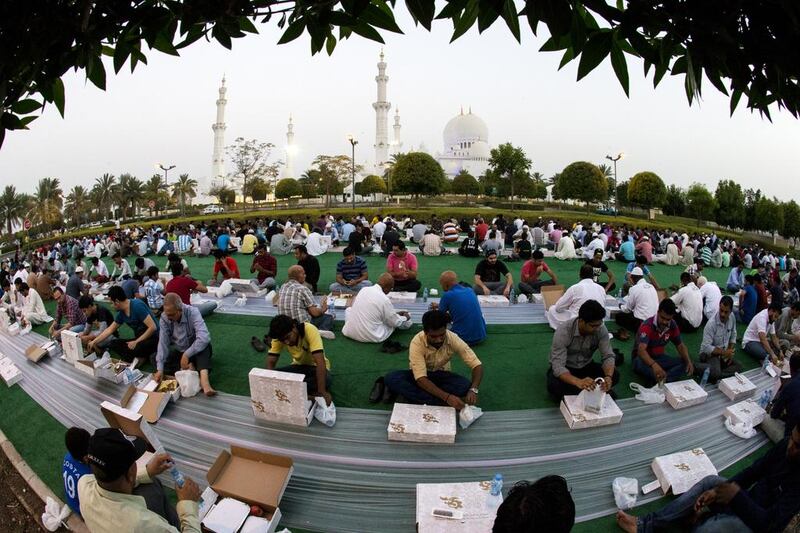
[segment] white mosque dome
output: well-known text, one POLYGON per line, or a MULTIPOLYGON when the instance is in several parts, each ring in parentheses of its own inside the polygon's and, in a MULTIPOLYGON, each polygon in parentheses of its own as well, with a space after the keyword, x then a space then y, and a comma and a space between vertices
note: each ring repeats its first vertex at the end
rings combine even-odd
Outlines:
POLYGON ((479 141, 488 142, 488 128, 485 122, 479 117, 471 112, 464 114, 462 109, 461 113, 450 120, 445 127, 443 137, 445 149, 458 146, 462 143, 479 141))
POLYGON ((470 155, 472 158, 487 159, 491 158, 491 151, 490 147, 488 143, 484 141, 476 141, 471 144, 470 150, 470 155))

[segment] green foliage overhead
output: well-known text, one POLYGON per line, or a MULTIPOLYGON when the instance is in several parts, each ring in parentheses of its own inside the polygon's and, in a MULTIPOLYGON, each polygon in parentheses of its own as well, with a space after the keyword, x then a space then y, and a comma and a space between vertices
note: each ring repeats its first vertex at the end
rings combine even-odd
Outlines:
MULTIPOLYGON (((610 2, 602 0, 449 0, 437 14, 436 0, 416 0, 404 2, 416 23, 430 30, 434 20, 449 20, 453 26, 453 41, 476 25, 481 33, 500 20, 518 42, 522 40, 522 26, 526 24, 535 35, 543 25, 550 36, 539 50, 563 53, 561 67, 576 59, 578 80, 608 60, 626 95, 629 90, 628 57, 643 61, 646 76, 652 72, 654 87, 668 74, 682 77, 689 104, 701 95, 703 78, 729 97, 731 114, 744 96, 748 107, 769 116, 769 107, 776 104, 796 117, 800 114, 800 63, 792 51, 800 50, 800 2, 782 0, 706 2, 610 2)), ((230 50, 234 39, 258 32, 257 23, 275 23, 284 31, 277 44, 288 43, 307 33, 312 54, 333 52, 338 42, 354 35, 383 43, 382 32, 403 33, 394 18, 395 0, 296 2, 281 0, 249 0, 209 2, 205 0, 105 2, 7 0, 0 3, 0 49, 8 53, 0 68, 0 145, 7 130, 25 129, 41 112, 45 104, 54 104, 63 117, 66 99, 62 76, 71 70, 82 70, 93 85, 105 91, 108 65, 117 73, 127 65, 132 71, 147 60, 146 49, 177 56, 181 50, 202 39, 214 40, 230 50)))
POLYGON ((574 162, 566 167, 558 176, 556 184, 559 198, 576 200, 588 203, 603 201, 608 198, 608 186, 607 181, 602 172, 596 165, 588 162, 574 162))
POLYGON ((280 180, 279 180, 276 186, 275 193, 276 197, 280 199, 286 199, 301 195, 302 191, 300 184, 294 178, 285 178, 280 180))
POLYGON ((715 220, 717 224, 732 228, 742 228, 745 224, 745 196, 740 185, 732 180, 721 180, 717 185, 715 192, 715 199, 716 203, 715 214, 715 220))
POLYGON ((393 192, 412 194, 417 200, 420 195, 427 196, 433 196, 441 194, 447 187, 445 174, 440 164, 431 155, 421 152, 411 152, 397 155, 395 163, 392 170, 393 192))
POLYGON ((661 178, 653 172, 638 172, 630 180, 628 188, 628 199, 631 205, 637 206, 646 209, 663 207, 666 199, 666 188, 661 178))
POLYGON ((687 207, 687 213, 698 221, 709 220, 713 219, 715 205, 715 201, 714 197, 704 184, 694 183, 689 188, 686 193, 687 207))

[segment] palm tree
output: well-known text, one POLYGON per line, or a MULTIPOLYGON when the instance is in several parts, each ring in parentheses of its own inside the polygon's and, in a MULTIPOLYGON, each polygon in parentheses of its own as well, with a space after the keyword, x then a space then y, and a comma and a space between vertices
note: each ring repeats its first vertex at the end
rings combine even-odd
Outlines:
POLYGON ((117 202, 121 206, 123 219, 127 217, 130 212, 135 217, 142 200, 144 191, 144 183, 136 177, 126 173, 121 175, 116 191, 117 202))
POLYGON ((181 214, 183 217, 185 210, 185 204, 187 198, 191 199, 196 197, 196 189, 198 185, 197 180, 190 178, 188 174, 181 174, 177 182, 172 186, 173 190, 173 198, 178 199, 180 203, 181 210, 181 214))
POLYGON ((108 217, 109 210, 113 211, 113 207, 116 201, 116 196, 115 192, 117 184, 115 176, 105 173, 100 178, 96 178, 92 191, 93 199, 101 219, 108 217))
POLYGON ((614 176, 613 172, 613 168, 609 165, 602 163, 598 165, 598 167, 601 171, 602 172, 604 177, 609 180, 613 178, 614 176))
POLYGON ((80 225, 81 221, 87 219, 86 214, 91 209, 88 209, 90 202, 90 193, 82 186, 74 186, 66 198, 66 202, 64 208, 64 215, 72 221, 76 226, 80 225))
POLYGON ((152 217, 153 211, 157 215, 165 206, 169 199, 166 191, 167 187, 164 182, 162 176, 159 174, 154 174, 144 185, 143 196, 143 200, 147 202, 149 212, 152 217))
POLYGON ((58 178, 41 178, 34 194, 34 202, 30 211, 30 217, 34 225, 42 225, 48 230, 61 221, 62 217, 61 211, 63 206, 63 193, 58 178))
POLYGON ((0 195, 0 223, 4 224, 9 235, 13 234, 13 227, 20 222, 27 212, 29 199, 27 195, 16 192, 15 187, 11 185, 6 185, 2 195, 0 195))

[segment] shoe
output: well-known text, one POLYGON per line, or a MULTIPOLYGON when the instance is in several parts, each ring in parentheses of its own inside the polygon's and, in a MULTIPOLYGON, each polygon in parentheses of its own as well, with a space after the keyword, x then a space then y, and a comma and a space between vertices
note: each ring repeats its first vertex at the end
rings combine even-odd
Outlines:
POLYGON ((407 348, 406 347, 395 341, 388 340, 383 343, 381 348, 381 352, 393 354, 403 351, 407 348))
POLYGON ((616 348, 612 349, 615 355, 615 366, 619 367, 623 365, 625 361, 624 355, 621 351, 616 348))
POLYGON ((335 333, 331 331, 325 330, 319 330, 320 337, 324 339, 330 340, 334 340, 336 337, 335 333))
POLYGON ((251 339, 251 345, 256 351, 261 352, 265 352, 267 348, 265 344, 256 337, 254 335, 251 339))
POLYGON ((383 377, 378 377, 375 381, 372 389, 369 396, 369 403, 373 404, 377 403, 383 399, 385 395, 386 389, 383 377))

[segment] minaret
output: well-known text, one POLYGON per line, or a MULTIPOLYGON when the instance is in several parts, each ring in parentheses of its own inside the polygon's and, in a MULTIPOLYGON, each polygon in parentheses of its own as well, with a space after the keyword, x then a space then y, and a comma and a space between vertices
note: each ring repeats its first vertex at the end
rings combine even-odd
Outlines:
POLYGON ((286 150, 286 161, 284 171, 284 178, 294 178, 294 165, 295 149, 294 142, 293 121, 290 113, 286 136, 287 141, 286 150))
POLYGON ((394 153, 399 153, 402 147, 401 136, 401 128, 400 121, 399 108, 396 107, 396 110, 394 118, 393 133, 393 140, 392 144, 394 153))
POLYGON ((224 116, 227 101, 225 97, 226 92, 225 81, 225 77, 223 76, 221 85, 219 89, 219 97, 216 103, 217 110, 216 117, 216 122, 211 126, 214 133, 214 146, 212 159, 211 180, 211 185, 214 186, 216 181, 222 178, 226 175, 224 161, 224 153, 225 145, 224 134, 226 127, 224 116))
POLYGON ((391 108, 390 104, 387 100, 387 87, 388 77, 385 73, 386 67, 383 50, 381 50, 378 65, 378 75, 375 79, 377 83, 377 100, 373 105, 376 115, 375 154, 375 164, 376 168, 383 169, 384 165, 389 159, 388 152, 388 112, 391 108))

